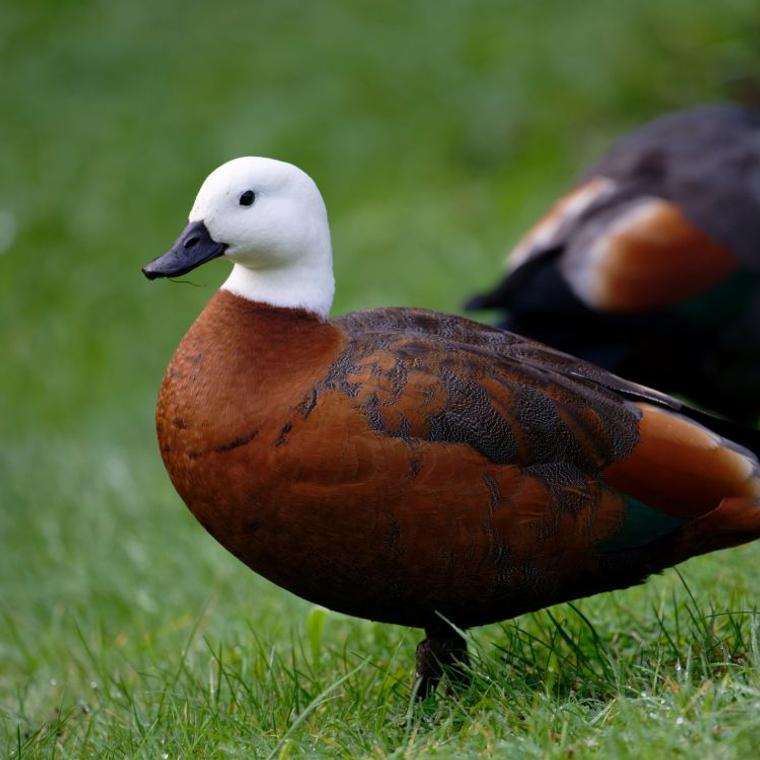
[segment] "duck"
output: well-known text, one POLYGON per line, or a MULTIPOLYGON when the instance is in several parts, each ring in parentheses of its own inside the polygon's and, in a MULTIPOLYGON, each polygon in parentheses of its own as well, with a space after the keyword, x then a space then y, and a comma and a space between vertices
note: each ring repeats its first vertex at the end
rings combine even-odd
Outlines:
POLYGON ((201 185, 185 228, 169 250, 142 268, 148 279, 177 277, 217 258, 232 263, 231 272, 183 337, 163 377, 155 410, 160 455, 177 493, 205 529, 232 554, 262 577, 311 602, 358 618, 424 629, 426 635, 417 648, 414 687, 419 698, 428 697, 444 677, 449 686, 467 684, 467 630, 583 596, 629 587, 689 557, 751 541, 760 536, 760 433, 707 413, 535 341, 455 315, 416 308, 377 308, 330 317, 334 286, 330 230, 324 202, 315 182, 299 167, 269 158, 241 157, 220 165, 201 185))
POLYGON ((506 273, 492 290, 472 297, 464 306, 469 310, 498 309, 500 326, 548 344, 641 383, 684 396, 696 404, 747 424, 756 424, 760 415, 760 291, 760 111, 732 103, 701 104, 662 115, 618 139, 518 242, 506 258, 506 273))

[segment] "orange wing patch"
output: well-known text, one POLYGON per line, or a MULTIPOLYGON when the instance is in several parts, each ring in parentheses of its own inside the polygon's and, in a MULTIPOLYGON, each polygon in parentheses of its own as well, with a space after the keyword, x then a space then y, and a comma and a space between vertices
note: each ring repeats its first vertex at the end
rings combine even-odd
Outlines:
POLYGON ((728 442, 700 425, 676 414, 644 403, 636 404, 642 411, 640 426, 640 442, 629 456, 607 468, 604 475, 610 485, 647 505, 677 517, 696 517, 717 508, 724 498, 741 497, 756 499, 760 494, 760 481, 757 470, 758 462, 750 453, 731 448, 728 442))
POLYGON ((627 313, 661 309, 696 297, 737 270, 740 264, 732 252, 704 234, 689 223, 676 205, 657 198, 643 198, 633 202, 604 229, 590 247, 567 256, 563 263, 564 275, 577 295, 592 308, 608 312, 627 313))

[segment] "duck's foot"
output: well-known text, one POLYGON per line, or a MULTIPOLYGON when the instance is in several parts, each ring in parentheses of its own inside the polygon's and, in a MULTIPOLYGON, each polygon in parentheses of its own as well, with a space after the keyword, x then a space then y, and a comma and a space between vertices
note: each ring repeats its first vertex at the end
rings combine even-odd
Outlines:
POLYGON ((446 694, 466 688, 470 683, 471 678, 467 669, 469 663, 466 640, 451 628, 443 632, 426 630, 427 637, 417 646, 415 684, 417 688, 416 695, 418 699, 423 700, 433 692, 445 673, 447 680, 446 694))

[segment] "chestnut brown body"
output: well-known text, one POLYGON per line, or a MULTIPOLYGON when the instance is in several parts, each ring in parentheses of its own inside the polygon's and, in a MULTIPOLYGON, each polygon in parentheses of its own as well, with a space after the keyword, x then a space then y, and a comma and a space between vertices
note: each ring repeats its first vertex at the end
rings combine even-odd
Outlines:
POLYGON ((444 618, 463 628, 504 619, 557 602, 628 585, 692 555, 760 536, 756 458, 746 449, 708 431, 675 401, 518 336, 452 316, 407 309, 374 310, 326 321, 304 311, 268 306, 219 291, 185 336, 165 374, 156 411, 161 454, 177 491, 204 527, 251 569, 296 594, 339 611, 380 621, 433 628, 444 618))

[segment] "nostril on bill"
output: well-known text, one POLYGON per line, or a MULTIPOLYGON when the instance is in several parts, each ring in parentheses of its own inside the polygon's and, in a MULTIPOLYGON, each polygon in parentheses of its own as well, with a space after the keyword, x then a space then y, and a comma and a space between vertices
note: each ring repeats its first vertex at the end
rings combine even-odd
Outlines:
POLYGON ((195 246, 199 241, 199 237, 195 236, 193 236, 185 241, 184 243, 184 247, 185 249, 189 249, 195 246))

